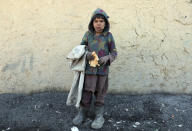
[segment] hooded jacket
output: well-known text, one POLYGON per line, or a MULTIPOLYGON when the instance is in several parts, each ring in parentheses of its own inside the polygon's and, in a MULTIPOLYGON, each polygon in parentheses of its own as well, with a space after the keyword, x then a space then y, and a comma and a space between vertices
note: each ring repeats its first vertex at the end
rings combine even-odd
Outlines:
POLYGON ((102 66, 92 67, 90 66, 88 62, 87 61, 85 72, 85 74, 102 75, 107 75, 109 72, 109 65, 110 65, 112 61, 114 61, 117 56, 117 52, 114 39, 112 33, 109 32, 110 26, 108 19, 109 17, 105 12, 105 11, 99 8, 94 11, 88 26, 88 30, 89 29, 85 34, 82 40, 81 45, 86 45, 89 52, 91 52, 95 51, 99 58, 103 57, 104 56, 109 56, 109 60, 108 64, 102 66), (103 31, 101 35, 97 36, 95 34, 95 30, 93 26, 94 16, 98 14, 103 15, 105 20, 105 26, 103 31))

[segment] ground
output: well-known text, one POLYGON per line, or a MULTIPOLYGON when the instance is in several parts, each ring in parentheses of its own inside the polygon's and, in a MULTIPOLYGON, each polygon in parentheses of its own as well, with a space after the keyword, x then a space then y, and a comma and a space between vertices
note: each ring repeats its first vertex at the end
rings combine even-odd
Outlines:
MULTIPOLYGON (((136 95, 120 95, 108 94, 106 98, 105 111, 104 115, 105 121, 104 126, 98 131, 192 131, 192 95, 182 95, 160 94, 136 95)), ((66 106, 66 101, 68 93, 67 92, 47 91, 49 92, 36 93, 28 95, 22 94, 0 94, 0 131, 43 131, 70 131, 73 126, 72 121, 73 117, 77 114, 77 109, 73 106, 66 106)), ((95 131, 90 128, 91 121, 94 118, 92 109, 88 115, 89 117, 81 126, 77 127, 80 131, 95 131)))

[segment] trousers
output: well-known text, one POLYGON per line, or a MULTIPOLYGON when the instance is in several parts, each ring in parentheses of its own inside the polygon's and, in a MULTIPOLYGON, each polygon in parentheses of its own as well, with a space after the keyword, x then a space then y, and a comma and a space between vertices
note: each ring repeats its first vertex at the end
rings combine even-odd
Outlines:
POLYGON ((80 103, 81 105, 86 107, 90 107, 90 105, 92 100, 92 96, 94 93, 95 99, 95 103, 94 101, 95 106, 100 106, 104 105, 104 99, 106 95, 108 88, 108 75, 87 75, 86 73, 84 81, 84 85, 82 94, 81 103, 80 103))

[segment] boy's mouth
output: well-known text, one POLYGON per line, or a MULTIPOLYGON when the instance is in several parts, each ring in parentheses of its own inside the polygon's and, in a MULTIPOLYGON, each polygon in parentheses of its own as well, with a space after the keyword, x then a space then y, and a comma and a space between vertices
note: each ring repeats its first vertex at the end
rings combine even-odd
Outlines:
POLYGON ((103 31, 102 27, 95 27, 96 32, 102 32, 103 31))
POLYGON ((96 27, 97 30, 101 30, 101 27, 96 27))

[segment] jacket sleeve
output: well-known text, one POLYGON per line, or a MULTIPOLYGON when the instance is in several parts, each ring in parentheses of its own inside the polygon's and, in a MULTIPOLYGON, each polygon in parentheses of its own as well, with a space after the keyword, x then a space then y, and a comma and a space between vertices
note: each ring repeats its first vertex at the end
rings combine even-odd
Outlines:
POLYGON ((83 37, 80 45, 86 45, 87 47, 88 43, 88 30, 84 35, 83 37))
POLYGON ((109 53, 110 51, 109 58, 109 65, 116 59, 117 55, 117 51, 115 43, 115 41, 112 34, 110 33, 109 32, 108 40, 109 44, 108 42, 109 53))

